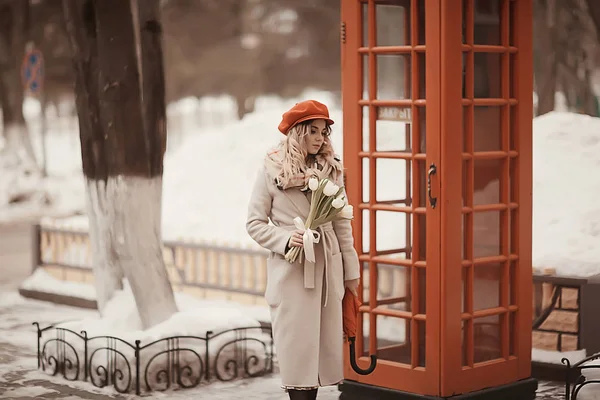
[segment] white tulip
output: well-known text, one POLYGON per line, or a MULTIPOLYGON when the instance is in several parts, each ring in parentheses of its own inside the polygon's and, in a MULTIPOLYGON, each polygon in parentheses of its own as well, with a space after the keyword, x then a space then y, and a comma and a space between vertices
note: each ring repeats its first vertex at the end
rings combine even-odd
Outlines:
POLYGON ((308 184, 308 186, 311 191, 315 191, 318 189, 319 185, 319 181, 315 178, 310 178, 308 184))
POLYGON ((339 186, 335 185, 333 182, 329 181, 328 180, 323 190, 323 193, 327 196, 332 196, 336 194, 339 190, 339 186))
POLYGON ((336 197, 332 202, 332 207, 336 209, 340 209, 340 208, 344 207, 345 203, 342 197, 336 197))
POLYGON ((345 205, 343 209, 341 210, 340 215, 342 218, 348 219, 352 219, 353 217, 353 206, 348 204, 349 205, 345 205))

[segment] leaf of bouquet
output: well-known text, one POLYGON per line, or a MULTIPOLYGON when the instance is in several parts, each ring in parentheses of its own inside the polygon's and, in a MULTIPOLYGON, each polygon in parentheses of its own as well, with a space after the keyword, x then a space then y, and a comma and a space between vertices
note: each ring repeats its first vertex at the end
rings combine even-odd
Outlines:
POLYGON ((334 214, 330 215, 323 215, 315 220, 314 222, 316 226, 318 226, 326 223, 344 219, 339 216, 339 212, 337 209, 333 209, 337 211, 334 214))
POLYGON ((326 179, 324 179, 319 182, 319 186, 316 190, 312 192, 311 199, 311 203, 308 216, 307 215, 306 226, 309 227, 316 216, 317 216, 316 211, 319 205, 321 198, 324 197, 323 190, 326 184, 326 179))
POLYGON ((323 210, 329 202, 329 204, 332 200, 330 196, 326 196, 322 193, 320 199, 319 197, 318 202, 315 210, 316 214, 316 216, 318 216, 323 213, 323 210))

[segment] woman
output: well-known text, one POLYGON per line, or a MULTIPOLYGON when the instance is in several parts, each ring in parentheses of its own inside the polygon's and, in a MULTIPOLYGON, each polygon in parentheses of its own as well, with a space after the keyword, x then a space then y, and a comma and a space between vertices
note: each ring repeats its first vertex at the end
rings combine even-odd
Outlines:
POLYGON ((339 159, 335 157, 329 137, 333 122, 325 105, 312 99, 297 104, 284 114, 278 129, 286 136, 279 146, 268 153, 256 181, 248 208, 247 231, 256 242, 271 252, 267 262, 267 283, 265 298, 270 307, 274 340, 277 351, 283 388, 288 392, 290 399, 316 399, 318 387, 338 384, 343 378, 343 359, 342 300, 346 286, 356 294, 360 273, 358 257, 354 248, 351 224, 348 219, 319 226, 320 240, 315 246, 316 260, 314 264, 297 261, 292 264, 284 259, 285 254, 291 247, 303 247, 303 231, 294 228, 293 219, 299 216, 305 221, 309 212, 311 191, 307 189, 310 177, 329 178, 341 186, 343 169, 339 159))

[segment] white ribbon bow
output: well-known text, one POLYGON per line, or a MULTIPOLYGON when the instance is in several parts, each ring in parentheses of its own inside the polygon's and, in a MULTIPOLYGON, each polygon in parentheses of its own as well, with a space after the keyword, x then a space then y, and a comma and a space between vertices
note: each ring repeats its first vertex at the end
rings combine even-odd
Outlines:
POLYGON ((293 221, 296 228, 300 230, 304 230, 303 239, 303 244, 306 260, 309 262, 315 263, 316 261, 314 246, 315 243, 319 243, 320 239, 320 232, 309 229, 305 227, 305 223, 303 221, 300 217, 296 217, 293 221))

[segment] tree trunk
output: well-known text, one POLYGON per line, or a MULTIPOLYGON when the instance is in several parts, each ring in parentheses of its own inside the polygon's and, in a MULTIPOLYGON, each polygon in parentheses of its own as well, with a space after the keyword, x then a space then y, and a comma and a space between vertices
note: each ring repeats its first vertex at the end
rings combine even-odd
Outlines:
POLYGON ((0 3, 0 92, 2 108, 4 134, 6 141, 6 147, 5 151, 19 163, 19 153, 22 148, 25 152, 27 166, 37 169, 36 159, 27 127, 22 110, 24 96, 20 73, 21 63, 25 53, 25 46, 27 41, 28 21, 28 12, 29 2, 18 0, 6 0, 0 3))
POLYGON ((542 115, 554 110, 555 104, 555 94, 557 86, 556 34, 556 9, 554 1, 543 2, 539 0, 534 1, 534 30, 536 39, 534 53, 534 72, 536 84, 538 100, 537 111, 536 115, 542 115))
MULTIPOLYGON (((131 7, 137 41, 136 61, 139 72, 142 127, 138 141, 144 142, 149 164, 147 169, 140 171, 142 182, 154 191, 147 206, 151 206, 150 215, 154 216, 155 220, 149 219, 148 232, 154 235, 145 237, 140 249, 146 263, 139 262, 131 267, 132 273, 139 274, 139 278, 134 280, 128 278, 134 292, 142 320, 148 319, 152 325, 166 319, 178 310, 175 301, 162 254, 161 215, 163 162, 167 140, 164 69, 162 45, 162 27, 160 21, 160 0, 131 0, 131 7), (154 254, 145 250, 146 245, 154 250, 154 254)), ((139 217, 142 221, 145 215, 142 209, 139 217)))
POLYGON ((40 121, 41 122, 40 133, 42 155, 41 166, 41 173, 44 178, 48 176, 47 167, 47 134, 48 130, 47 111, 48 105, 47 96, 42 92, 39 99, 41 108, 40 121))
POLYGON ((173 293, 162 257, 161 222, 162 169, 166 140, 164 86, 160 37, 160 26, 155 2, 144 2, 139 14, 144 16, 138 36, 141 42, 137 52, 134 22, 138 12, 132 13, 131 2, 120 0, 87 0, 79 14, 80 0, 63 0, 76 60, 77 80, 77 105, 80 121, 88 125, 80 129, 84 173, 87 181, 91 239, 96 243, 95 268, 103 277, 103 307, 119 287, 120 278, 124 275, 130 284, 144 329, 158 324, 177 311, 173 293), (93 46, 76 46, 87 41, 93 46))
POLYGON ((597 0, 585 0, 588 10, 589 15, 595 27, 596 35, 600 44, 600 2, 597 0))
POLYGON ((92 0, 63 0, 66 25, 74 59, 76 104, 79 125, 83 172, 86 179, 87 205, 90 238, 98 308, 102 315, 107 303, 117 290, 123 289, 123 274, 118 263, 117 256, 110 224, 106 222, 110 203, 106 193, 106 184, 108 177, 108 151, 106 146, 104 133, 100 124, 97 45, 95 15, 92 0))

